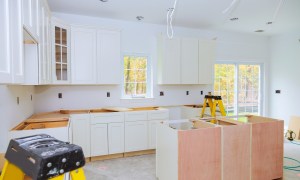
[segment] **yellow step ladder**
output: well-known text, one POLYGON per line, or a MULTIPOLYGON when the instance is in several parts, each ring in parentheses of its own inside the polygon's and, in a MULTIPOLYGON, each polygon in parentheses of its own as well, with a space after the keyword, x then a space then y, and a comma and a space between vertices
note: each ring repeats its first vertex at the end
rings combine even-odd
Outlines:
POLYGON ((201 112, 200 117, 203 118, 205 114, 205 110, 207 106, 209 106, 211 114, 211 117, 216 117, 216 110, 218 106, 221 114, 221 116, 226 116, 226 113, 225 108, 223 104, 222 98, 221 96, 217 96, 211 95, 211 93, 207 94, 209 95, 205 95, 204 101, 203 103, 203 107, 201 112))
POLYGON ((76 145, 66 143, 58 140, 48 135, 42 134, 37 135, 25 137, 24 138, 12 139, 9 144, 7 151, 5 155, 6 161, 1 174, 0 180, 24 180, 25 174, 30 177, 34 180, 43 180, 47 179, 56 180, 64 180, 65 173, 69 172, 72 180, 85 180, 84 172, 82 168, 85 164, 85 159, 83 153, 82 148, 76 145))

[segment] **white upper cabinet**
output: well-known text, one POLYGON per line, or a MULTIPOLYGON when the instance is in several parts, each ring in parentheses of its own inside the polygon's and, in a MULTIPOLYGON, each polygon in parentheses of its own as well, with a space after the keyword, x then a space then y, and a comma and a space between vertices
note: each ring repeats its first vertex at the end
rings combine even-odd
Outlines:
POLYGON ((216 42, 213 40, 199 40, 199 84, 213 84, 213 80, 215 56, 215 52, 216 42))
POLYGON ((181 84, 198 84, 198 39, 190 39, 185 38, 181 39, 181 84))
POLYGON ((209 40, 201 40, 189 38, 177 38, 169 39, 160 35, 158 38, 158 84, 213 84, 213 68, 215 56, 215 41, 209 40))
POLYGON ((180 39, 178 38, 169 39, 165 37, 160 36, 159 38, 158 49, 158 83, 161 84, 180 84, 180 39))
POLYGON ((39 52, 39 84, 50 84, 52 75, 51 74, 51 66, 52 68, 51 59, 51 47, 50 32, 51 14, 48 6, 46 1, 42 1, 40 4, 40 9, 39 14, 40 12, 40 18, 39 22, 40 26, 40 31, 39 52))
POLYGON ((0 3, 0 21, 2 25, 0 27, 0 65, 1 63, 0 70, 0 83, 10 83, 12 80, 11 65, 9 49, 9 3, 7 3, 11 0, 1 0, 0 3))
POLYGON ((120 83, 121 75, 120 71, 121 69, 120 64, 121 66, 120 53, 120 31, 104 30, 98 30, 97 33, 97 83, 100 84, 118 84, 120 83))
POLYGON ((87 28, 72 26, 71 31, 71 60, 72 80, 72 84, 96 84, 96 72, 97 68, 96 63, 96 55, 97 35, 96 29, 92 28, 87 28))
POLYGON ((12 1, 8 0, 4 0, 0 2, 0 21, 2 22, 2 26, 0 28, 0 65, 1 63, 0 70, 0 83, 7 84, 22 84, 24 81, 24 69, 23 46, 23 35, 22 12, 22 0, 16 0, 12 1))
POLYGON ((38 20, 39 16, 39 6, 40 0, 22 0, 23 18, 23 23, 24 27, 33 38, 38 41, 39 35, 39 24, 38 20))
POLYGON ((52 32, 51 30, 52 36, 52 60, 53 66, 52 71, 53 75, 52 78, 52 82, 55 84, 69 84, 70 82, 70 30, 70 26, 59 20, 55 18, 52 18, 52 32))

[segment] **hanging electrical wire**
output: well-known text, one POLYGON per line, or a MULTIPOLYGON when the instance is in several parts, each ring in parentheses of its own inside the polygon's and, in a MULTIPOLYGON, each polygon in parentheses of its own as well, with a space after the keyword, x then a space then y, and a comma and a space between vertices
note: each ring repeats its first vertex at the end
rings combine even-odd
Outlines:
POLYGON ((177 0, 175 0, 174 3, 173 7, 168 9, 167 12, 167 35, 169 39, 172 39, 174 35, 173 27, 172 23, 173 21, 173 17, 176 7, 177 4, 177 0))
POLYGON ((284 4, 285 0, 280 0, 273 15, 272 20, 273 21, 271 21, 266 24, 270 24, 270 22, 272 23, 276 21, 278 15, 280 10, 284 4))
POLYGON ((233 0, 229 6, 224 10, 221 12, 224 14, 230 13, 229 14, 232 12, 233 12, 233 11, 237 6, 239 4, 240 0, 233 0))

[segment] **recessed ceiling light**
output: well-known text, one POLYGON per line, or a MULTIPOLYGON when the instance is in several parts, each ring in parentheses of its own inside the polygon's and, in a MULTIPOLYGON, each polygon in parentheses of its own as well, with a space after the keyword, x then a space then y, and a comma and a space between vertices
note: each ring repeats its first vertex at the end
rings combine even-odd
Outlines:
POLYGON ((100 0, 98 1, 104 2, 108 2, 108 0, 100 0))
POLYGON ((138 16, 135 18, 139 21, 143 20, 145 18, 142 16, 138 16))
POLYGON ((274 22, 270 21, 265 24, 269 25, 274 24, 272 23, 274 22))
POLYGON ((257 30, 254 32, 259 32, 260 33, 265 31, 263 30, 257 30))
POLYGON ((235 21, 240 19, 237 17, 233 17, 235 18, 230 18, 231 21, 235 21))

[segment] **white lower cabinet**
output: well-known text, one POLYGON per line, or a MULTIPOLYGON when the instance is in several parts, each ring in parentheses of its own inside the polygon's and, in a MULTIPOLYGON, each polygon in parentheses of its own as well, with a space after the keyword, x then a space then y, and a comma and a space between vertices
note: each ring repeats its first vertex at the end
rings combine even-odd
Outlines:
POLYGON ((71 126, 72 130, 72 135, 71 140, 72 138, 72 143, 78 145, 82 147, 85 157, 89 157, 91 156, 90 145, 90 114, 76 114, 74 115, 70 115, 71 126))
POLYGON ((107 124, 94 124, 96 125, 91 125, 91 156, 95 156, 108 155, 108 135, 107 124))
POLYGON ((108 126, 108 153, 110 154, 123 153, 124 151, 124 123, 109 123, 108 126))
POLYGON ((156 129, 158 124, 164 120, 152 120, 148 122, 148 149, 156 149, 156 129))
POLYGON ((125 122, 125 152, 138 151, 142 150, 146 150, 148 146, 147 137, 148 139, 147 121, 136 121, 132 122, 125 122))

